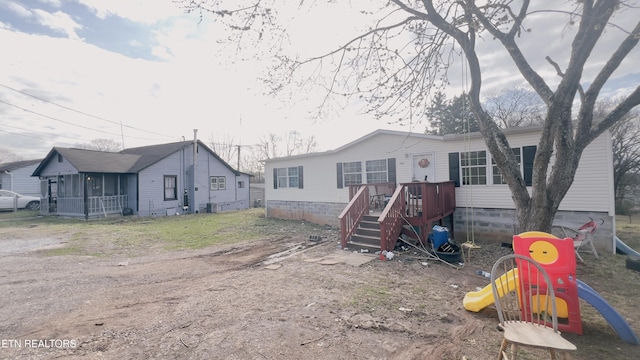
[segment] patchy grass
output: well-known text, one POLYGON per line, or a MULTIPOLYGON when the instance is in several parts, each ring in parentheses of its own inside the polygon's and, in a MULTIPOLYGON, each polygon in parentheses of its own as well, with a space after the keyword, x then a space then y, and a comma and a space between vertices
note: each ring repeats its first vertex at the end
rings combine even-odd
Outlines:
POLYGON ((34 218, 39 216, 39 211, 24 210, 22 209, 15 212, 13 211, 8 211, 4 210, 0 211, 0 221, 7 221, 20 220, 34 218))
POLYGON ((356 308, 366 312, 375 312, 376 309, 380 309, 392 307, 394 300, 392 295, 386 287, 367 285, 358 289, 353 298, 349 304, 356 308))
POLYGON ((616 215, 616 234, 622 241, 635 250, 640 252, 640 215, 634 215, 630 216, 622 215, 616 215))
POLYGON ((233 211, 214 214, 202 214, 152 218, 122 217, 93 220, 68 219, 56 217, 20 218, 12 218, 16 215, 0 214, 0 231, 0 236, 11 239, 13 230, 16 234, 20 229, 23 234, 25 227, 29 228, 29 237, 51 237, 63 239, 67 243, 65 247, 48 250, 44 253, 51 256, 64 255, 78 255, 101 256, 124 255, 133 257, 143 255, 152 250, 198 249, 221 244, 228 244, 259 239, 266 239, 286 236, 299 231, 311 234, 321 227, 315 224, 264 218, 264 209, 251 209, 242 211, 233 211))

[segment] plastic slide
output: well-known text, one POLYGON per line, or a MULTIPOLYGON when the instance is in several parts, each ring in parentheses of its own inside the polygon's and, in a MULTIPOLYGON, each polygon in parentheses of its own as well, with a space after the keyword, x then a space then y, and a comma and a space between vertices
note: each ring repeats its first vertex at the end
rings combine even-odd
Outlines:
POLYGON ((616 244, 616 249, 617 251, 627 255, 633 255, 639 257, 640 257, 640 253, 636 251, 627 245, 620 239, 616 236, 615 238, 616 244))
POLYGON ((622 340, 628 343, 636 345, 640 345, 640 341, 630 326, 624 319, 605 299, 601 297, 599 293, 583 282, 577 279, 578 291, 579 297, 587 302, 602 314, 612 328, 622 340))
MULTIPOLYGON (((494 304, 494 299, 491 284, 490 284, 479 290, 474 292, 468 292, 463 299, 463 305, 466 310, 474 312, 478 312, 490 305, 494 304)), ((507 280, 510 282, 506 285, 510 288, 513 288, 517 285, 513 283, 518 279, 517 271, 512 270, 507 273, 502 275, 500 279, 496 280, 496 284, 502 284, 506 280, 503 278, 508 276, 507 280)), ((556 299, 556 302, 558 317, 563 318, 568 318, 568 307, 566 302, 562 299, 556 299)), ((501 293, 502 291, 499 287, 498 291, 501 293)))
MULTIPOLYGON (((482 289, 474 292, 468 292, 465 296, 463 300, 463 305, 466 310, 474 312, 478 312, 490 305, 494 303, 494 299, 491 285, 491 283, 482 289)), ((514 269, 504 274, 503 274, 499 280, 496 280, 497 283, 504 283, 506 277, 508 277, 508 287, 515 288, 515 281, 517 278, 517 272, 513 275, 514 269)))

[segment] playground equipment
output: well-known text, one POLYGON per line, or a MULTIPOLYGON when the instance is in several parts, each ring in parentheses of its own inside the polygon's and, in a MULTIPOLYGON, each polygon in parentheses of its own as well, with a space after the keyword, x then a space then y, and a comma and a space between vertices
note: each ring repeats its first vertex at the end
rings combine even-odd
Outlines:
MULTIPOLYGON (((542 265, 552 279, 556 297, 556 304, 560 321, 558 330, 582 334, 582 325, 580 315, 579 299, 583 299, 599 311, 612 328, 623 341, 640 346, 640 341, 629 325, 612 306, 608 304, 602 296, 583 282, 577 280, 575 275, 576 261, 572 239, 560 239, 550 234, 538 232, 529 232, 514 236, 513 244, 514 252, 532 258, 542 265)), ((463 301, 463 306, 469 311, 477 312, 494 303, 491 284, 478 291, 467 293, 463 301)))

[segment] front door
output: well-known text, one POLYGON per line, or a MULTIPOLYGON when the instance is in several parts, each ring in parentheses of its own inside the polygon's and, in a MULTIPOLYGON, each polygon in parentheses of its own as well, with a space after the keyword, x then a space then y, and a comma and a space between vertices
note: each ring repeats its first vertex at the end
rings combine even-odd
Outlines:
POLYGON ((435 174, 435 166, 434 162, 435 158, 433 153, 427 153, 423 154, 413 155, 413 168, 412 181, 425 181, 434 182, 436 181, 435 174))

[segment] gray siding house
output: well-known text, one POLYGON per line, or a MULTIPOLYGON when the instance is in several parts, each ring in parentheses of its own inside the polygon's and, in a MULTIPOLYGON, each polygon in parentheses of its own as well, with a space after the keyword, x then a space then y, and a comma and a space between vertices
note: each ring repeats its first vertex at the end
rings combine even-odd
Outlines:
POLYGON ((249 208, 249 175, 235 170, 210 149, 200 141, 183 141, 179 142, 125 149, 117 153, 79 149, 54 147, 32 174, 41 180, 42 213, 66 216, 90 218, 115 214, 128 214, 142 216, 168 216, 180 214, 236 210, 249 208))
POLYGON ((29 160, 5 163, 0 164, 0 189, 9 190, 23 195, 34 196, 40 196, 40 182, 37 177, 32 177, 31 175, 43 159, 38 159, 36 160, 29 160))

